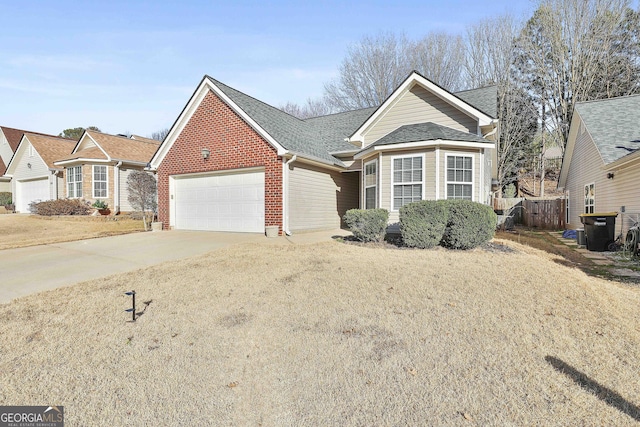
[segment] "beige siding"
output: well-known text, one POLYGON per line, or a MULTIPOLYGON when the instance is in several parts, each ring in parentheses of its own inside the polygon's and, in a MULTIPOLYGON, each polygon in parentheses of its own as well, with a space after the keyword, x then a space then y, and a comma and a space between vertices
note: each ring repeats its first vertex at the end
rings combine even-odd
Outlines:
POLYGON ((595 212, 619 212, 616 222, 616 235, 621 231, 626 232, 632 221, 640 219, 640 189, 638 185, 640 181, 640 161, 634 162, 622 169, 614 171, 614 179, 607 179, 607 171, 601 169, 603 162, 597 149, 588 132, 580 132, 577 137, 572 159, 568 172, 566 189, 569 193, 569 222, 565 227, 572 229, 583 227, 579 215, 584 212, 584 188, 586 184, 595 183, 595 212), (620 212, 622 206, 625 206, 625 213, 620 212))
POLYGON ((291 231, 340 228, 343 215, 349 209, 358 207, 358 200, 359 188, 358 184, 359 176, 358 172, 347 172, 343 173, 331 171, 300 163, 294 163, 289 172, 289 218, 291 231))
POLYGON ((0 129, 0 159, 1 157, 6 168, 8 165, 13 155, 13 152, 3 132, 0 129))
POLYGON ((477 120, 467 115, 420 86, 416 85, 400 97, 397 102, 393 105, 364 132, 364 147, 372 143, 403 125, 428 122, 432 122, 455 129, 475 134, 479 133, 477 120))
MULTIPOLYGON (((586 184, 595 183, 595 212, 602 212, 606 211, 605 201, 611 197, 606 195, 611 193, 610 184, 613 182, 606 180, 606 172, 601 169, 604 164, 597 148, 588 132, 583 132, 579 131, 575 142, 575 146, 571 162, 567 176, 567 181, 566 190, 569 191, 570 198, 569 203, 569 220, 567 224, 567 228, 581 228, 582 226, 579 215, 584 212, 584 188, 586 184)), ((618 210, 619 206, 613 210, 618 210)))
POLYGON ((128 188, 127 180, 129 176, 134 170, 132 169, 120 169, 119 174, 119 182, 120 204, 120 212, 132 212, 136 210, 131 206, 128 200, 129 193, 128 188))

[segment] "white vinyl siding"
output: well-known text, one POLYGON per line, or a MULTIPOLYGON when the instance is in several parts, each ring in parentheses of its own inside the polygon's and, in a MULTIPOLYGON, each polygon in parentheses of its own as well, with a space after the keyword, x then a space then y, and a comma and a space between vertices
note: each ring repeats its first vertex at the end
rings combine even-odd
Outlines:
POLYGON ((415 156, 395 157, 391 161, 392 167, 391 171, 393 187, 392 191, 393 203, 393 210, 396 211, 406 204, 422 200, 424 193, 424 155, 415 156))
POLYGON ((358 208, 359 192, 359 174, 351 172, 340 172, 327 170, 295 161, 290 169, 289 174, 289 227, 291 231, 330 229, 341 228, 342 218, 348 209, 358 208))
POLYGON ((79 198, 83 197, 82 190, 82 166, 74 166, 66 169, 67 181, 67 198, 79 198))
POLYGON ((367 129, 363 133, 365 147, 403 125, 428 122, 432 122, 458 130, 478 134, 478 120, 469 116, 447 102, 418 85, 415 86, 402 95, 394 105, 390 108, 367 129))
POLYGON ((460 199, 473 200, 473 179, 474 175, 473 166, 473 156, 463 155, 446 155, 446 199, 460 199))
POLYGON ((595 183, 591 183, 584 186, 584 213, 590 214, 595 212, 595 183))
POLYGON ((103 165, 93 165, 92 170, 92 178, 93 198, 108 198, 108 170, 107 166, 103 165))
POLYGON ((377 198, 378 192, 378 178, 377 169, 378 163, 377 159, 372 161, 365 163, 364 168, 364 183, 365 209, 373 209, 377 208, 378 204, 377 198))

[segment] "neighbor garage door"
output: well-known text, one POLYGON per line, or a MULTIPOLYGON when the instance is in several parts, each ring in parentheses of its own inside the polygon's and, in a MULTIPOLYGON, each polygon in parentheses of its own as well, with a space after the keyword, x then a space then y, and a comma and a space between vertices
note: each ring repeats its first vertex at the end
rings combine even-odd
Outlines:
POLYGON ((16 193, 15 197, 16 209, 19 212, 25 213, 29 212, 29 204, 35 201, 50 200, 49 181, 47 177, 43 179, 41 179, 26 181, 16 181, 16 193))
POLYGON ((264 171, 255 171, 251 172, 240 172, 201 176, 174 177, 175 228, 189 230, 227 231, 238 232, 264 232, 264 214, 265 210, 264 197, 265 178, 264 171))

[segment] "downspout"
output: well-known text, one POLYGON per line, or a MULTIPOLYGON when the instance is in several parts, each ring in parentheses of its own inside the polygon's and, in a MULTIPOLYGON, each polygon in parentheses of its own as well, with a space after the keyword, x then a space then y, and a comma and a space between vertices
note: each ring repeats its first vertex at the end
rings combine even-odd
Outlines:
POLYGON ((114 214, 120 214, 120 195, 119 180, 119 176, 120 166, 122 165, 122 161, 119 161, 114 167, 114 210, 114 214))
POLYGON ((289 165, 297 159, 297 155, 294 154, 284 165, 283 187, 283 209, 284 213, 283 218, 283 231, 288 237, 292 234, 289 228, 289 169, 289 165))

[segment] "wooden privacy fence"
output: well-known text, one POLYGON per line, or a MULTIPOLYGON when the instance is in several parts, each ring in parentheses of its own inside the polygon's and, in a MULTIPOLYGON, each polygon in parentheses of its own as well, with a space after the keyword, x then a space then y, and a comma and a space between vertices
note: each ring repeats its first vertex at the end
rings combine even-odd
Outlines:
POLYGON ((522 224, 529 227, 551 230, 559 230, 565 228, 565 198, 547 200, 525 199, 522 204, 523 208, 522 217, 522 224))
POLYGON ((565 225, 565 199, 534 199, 512 198, 497 198, 493 200, 493 208, 498 215, 499 225, 510 218, 513 224, 521 224, 529 227, 536 228, 553 230, 564 229, 565 225))

